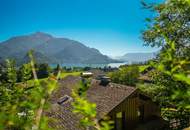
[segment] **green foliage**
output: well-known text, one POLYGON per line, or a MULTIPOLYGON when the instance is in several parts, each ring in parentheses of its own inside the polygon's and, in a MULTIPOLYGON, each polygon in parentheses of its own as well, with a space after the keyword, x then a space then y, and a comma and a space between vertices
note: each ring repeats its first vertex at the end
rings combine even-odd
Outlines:
POLYGON ((157 46, 168 47, 165 43, 165 36, 171 41, 175 42, 176 46, 177 55, 180 55, 185 57, 185 55, 189 55, 189 50, 186 48, 189 47, 188 41, 189 42, 190 29, 189 24, 190 15, 189 14, 190 11, 189 0, 166 0, 166 1, 160 4, 150 6, 148 7, 156 13, 156 14, 154 18, 148 20, 148 26, 147 30, 143 32, 143 38, 146 43, 146 45, 157 46))
POLYGON ((84 98, 86 97, 81 97, 77 94, 74 92, 73 91, 73 96, 75 100, 72 105, 74 106, 74 108, 73 112, 76 113, 80 114, 84 116, 85 117, 81 119, 81 124, 86 127, 92 126, 94 125, 94 121, 93 120, 96 116, 96 104, 92 103, 91 103, 84 98))
POLYGON ((133 66, 134 65, 120 68, 120 70, 113 72, 111 72, 108 74, 112 81, 112 82, 128 85, 135 86, 138 81, 139 73, 140 75, 138 66, 135 65, 133 66))
POLYGON ((161 107, 162 106, 167 105, 164 103, 167 103, 169 99, 166 98, 167 92, 166 88, 165 87, 165 86, 158 85, 156 84, 151 84, 145 83, 141 84, 143 83, 138 83, 137 86, 137 88, 141 90, 143 92, 149 94, 150 97, 152 97, 153 101, 158 102, 160 102, 161 107), (166 93, 163 93, 164 92, 166 93))
POLYGON ((37 70, 37 74, 38 78, 47 78, 49 76, 51 69, 48 64, 42 63, 44 64, 40 64, 36 67, 39 68, 37 70))
POLYGON ((188 119, 189 118, 190 112, 188 111, 178 111, 177 109, 171 108, 162 108, 162 113, 161 113, 165 118, 166 119, 168 120, 176 118, 181 119, 179 118, 188 119))
POLYGON ((109 120, 104 120, 100 122, 100 126, 101 126, 99 130, 111 130, 115 127, 113 127, 114 122, 109 120))
POLYGON ((75 91, 74 89, 72 93, 74 100, 73 104, 72 102, 73 109, 73 113, 78 114, 80 114, 82 117, 80 121, 80 123, 83 127, 88 128, 93 127, 97 129, 98 130, 110 130, 114 127, 112 127, 113 122, 111 121, 104 120, 99 122, 96 118, 97 113, 96 110, 96 104, 94 103, 89 102, 86 98, 86 92, 90 86, 90 80, 89 80, 84 83, 84 81, 82 82, 80 82, 79 86, 75 91))
POLYGON ((6 83, 6 67, 0 65, 0 84, 4 83, 5 81, 6 83))
POLYGON ((60 78, 64 78, 70 75, 75 76, 80 76, 80 73, 82 72, 62 72, 60 76, 60 78))
POLYGON ((167 37, 165 38, 167 43, 170 48, 169 48, 161 53, 160 56, 159 62, 153 63, 151 64, 163 75, 165 75, 169 77, 169 80, 165 79, 166 81, 162 81, 161 83, 166 86, 168 84, 165 82, 168 82, 169 83, 167 87, 170 89, 168 89, 171 93, 172 99, 176 101, 176 104, 180 109, 181 107, 185 109, 190 108, 189 105, 190 101, 189 97, 190 89, 190 83, 189 85, 190 78, 188 77, 189 73, 190 72, 186 71, 186 66, 190 65, 189 64, 189 60, 183 59, 180 57, 176 57, 175 52, 176 54, 175 43, 173 42, 171 42, 167 37), (187 96, 184 96, 185 95, 187 96))
POLYGON ((141 73, 146 70, 149 66, 150 65, 139 65, 139 72, 141 73))
POLYGON ((151 7, 158 14, 153 20, 149 21, 148 28, 143 34, 143 38, 147 45, 163 47, 157 60, 151 62, 150 65, 154 67, 155 70, 152 76, 155 84, 156 84, 161 86, 165 88, 159 92, 164 99, 160 100, 161 103, 167 100, 168 104, 162 107, 167 111, 170 111, 165 108, 171 107, 176 109, 176 112, 172 112, 172 114, 177 113, 176 118, 179 117, 184 118, 184 114, 181 113, 186 113, 187 115, 190 110, 190 76, 189 78, 190 73, 189 69, 190 63, 190 46, 189 41, 190 41, 189 37, 190 33, 190 14, 189 16, 190 8, 190 0, 168 0, 161 4, 155 5, 151 7))
POLYGON ((17 76, 16 70, 15 63, 13 60, 6 60, 6 74, 7 82, 11 84, 12 86, 15 82, 16 84, 17 78, 16 79, 17 76))
POLYGON ((81 96, 85 96, 86 95, 86 91, 89 89, 91 81, 91 79, 88 79, 82 78, 82 82, 81 80, 79 87, 78 88, 78 95, 81 96))
POLYGON ((23 64, 19 69, 17 73, 17 80, 21 82, 28 82, 26 81, 32 78, 32 72, 31 65, 29 64, 23 64))
POLYGON ((56 69, 55 67, 53 71, 54 75, 57 75, 59 71, 62 71, 62 69, 60 65, 58 63, 56 67, 56 69))
MULTIPOLYGON (((55 80, 49 80, 45 83, 41 84, 40 83, 36 77, 32 84, 28 85, 29 84, 17 83, 16 84, 17 78, 15 65, 13 61, 7 60, 7 65, 5 69, 6 71, 7 81, 2 83, 0 86, 0 130, 29 130, 33 129, 40 130, 48 130, 47 118, 43 117, 42 113, 45 107, 46 99, 52 92, 55 89, 57 81, 55 80)), ((33 74, 36 75, 36 72, 34 66, 34 62, 35 61, 31 60, 31 64, 24 64, 20 69, 20 73, 21 79, 23 82, 27 82, 31 77, 31 72, 33 69, 33 74)))

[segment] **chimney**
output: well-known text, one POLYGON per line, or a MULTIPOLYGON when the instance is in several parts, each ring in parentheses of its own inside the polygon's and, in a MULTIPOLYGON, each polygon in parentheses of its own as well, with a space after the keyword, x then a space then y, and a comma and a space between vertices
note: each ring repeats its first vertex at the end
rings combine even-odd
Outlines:
POLYGON ((100 85, 107 87, 108 85, 111 81, 110 77, 104 76, 100 78, 100 85))

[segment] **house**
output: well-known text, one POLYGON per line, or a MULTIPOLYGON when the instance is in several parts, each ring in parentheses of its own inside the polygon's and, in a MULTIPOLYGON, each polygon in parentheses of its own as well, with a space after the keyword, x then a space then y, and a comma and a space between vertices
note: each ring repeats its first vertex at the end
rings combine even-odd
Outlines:
MULTIPOLYGON (((97 107, 97 118, 99 121, 105 117, 105 116, 109 116, 114 122, 114 130, 135 130, 139 129, 138 126, 143 126, 139 128, 147 127, 147 123, 152 124, 149 122, 154 121, 153 125, 152 125, 150 130, 157 130, 164 128, 165 124, 160 115, 160 110, 156 103, 152 102, 150 98, 142 93, 137 89, 133 87, 118 84, 110 83, 106 86, 102 86, 94 79, 91 84, 91 86, 87 91, 87 99, 91 102, 96 103, 97 107)), ((62 129, 67 130, 84 130, 84 128, 80 126, 79 122, 81 118, 80 115, 72 114, 72 104, 71 106, 72 101, 71 91, 73 87, 74 89, 74 84, 80 81, 80 77, 70 76, 60 81, 60 86, 59 90, 53 93, 50 99, 52 104, 51 111, 47 112, 46 115, 56 119, 56 121, 50 122, 50 126, 55 129, 62 130, 62 129)), ((149 130, 148 128, 143 130, 149 130)))
POLYGON ((91 72, 82 72, 81 75, 81 77, 88 78, 88 77, 92 77, 93 75, 93 73, 91 72))

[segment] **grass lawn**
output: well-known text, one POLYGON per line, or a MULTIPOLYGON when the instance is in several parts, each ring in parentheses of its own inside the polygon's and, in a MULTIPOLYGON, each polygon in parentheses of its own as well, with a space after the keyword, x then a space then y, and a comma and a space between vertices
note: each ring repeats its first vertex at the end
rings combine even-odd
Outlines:
POLYGON ((81 74, 80 70, 79 72, 62 72, 60 76, 60 78, 64 78, 71 75, 72 76, 80 76, 80 72, 81 74))

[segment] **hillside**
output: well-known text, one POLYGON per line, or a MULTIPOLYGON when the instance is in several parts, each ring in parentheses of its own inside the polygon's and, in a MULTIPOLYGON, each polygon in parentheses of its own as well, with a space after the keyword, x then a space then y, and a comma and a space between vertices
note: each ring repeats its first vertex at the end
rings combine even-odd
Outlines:
POLYGON ((27 62, 28 60, 27 56, 26 56, 28 51, 32 49, 35 51, 34 55, 38 63, 39 62, 45 62, 50 64, 63 63, 85 63, 89 64, 96 63, 96 64, 101 63, 106 63, 117 62, 117 61, 112 59, 107 56, 102 54, 96 49, 88 47, 81 43, 77 41, 72 40, 65 38, 57 38, 45 33, 41 32, 36 32, 36 33, 29 35, 13 37, 8 40, 1 43, 0 44, 0 56, 3 60, 7 58, 16 59, 17 63, 21 64, 27 62))
POLYGON ((129 62, 143 62, 147 61, 156 57, 157 52, 153 53, 128 53, 122 56, 116 58, 116 59, 129 62))

